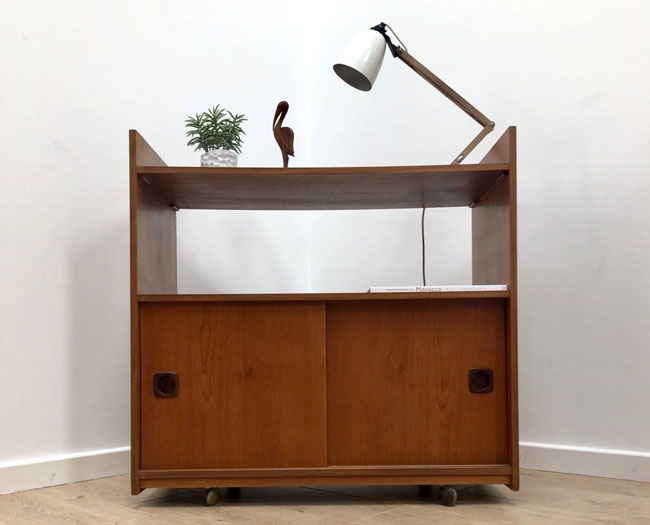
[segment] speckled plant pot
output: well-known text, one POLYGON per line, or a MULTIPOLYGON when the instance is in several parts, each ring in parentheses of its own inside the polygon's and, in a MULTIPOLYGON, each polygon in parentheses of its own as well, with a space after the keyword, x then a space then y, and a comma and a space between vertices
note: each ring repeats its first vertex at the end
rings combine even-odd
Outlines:
POLYGON ((201 167, 236 167, 238 157, 236 153, 230 150, 219 149, 210 151, 201 155, 201 167))

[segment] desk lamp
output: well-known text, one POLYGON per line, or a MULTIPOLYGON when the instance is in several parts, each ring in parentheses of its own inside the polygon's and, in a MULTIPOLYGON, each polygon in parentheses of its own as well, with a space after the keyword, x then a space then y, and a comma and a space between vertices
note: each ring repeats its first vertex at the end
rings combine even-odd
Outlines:
MULTIPOLYGON (((408 53, 406 46, 391 27, 382 22, 359 35, 343 52, 333 67, 336 74, 349 85, 363 91, 370 91, 377 77, 383 61, 386 45, 394 58, 398 58, 402 61, 453 102, 478 123, 483 127, 478 134, 456 157, 451 164, 458 164, 463 161, 472 150, 480 143, 482 139, 494 129, 495 124, 459 94, 408 53), (396 46, 391 40, 385 29, 390 30, 401 46, 396 46)), ((426 286, 426 278, 424 221, 426 208, 423 207, 421 219, 422 273, 423 286, 426 286)))
POLYGON ((461 152, 451 164, 459 164, 481 141, 488 134, 494 129, 495 124, 459 94, 409 54, 405 45, 388 25, 382 22, 357 37, 343 52, 333 67, 336 74, 349 85, 363 91, 370 91, 382 66, 386 45, 393 56, 401 60, 453 102, 484 128, 479 133, 461 152), (402 46, 396 46, 391 40, 386 30, 388 28, 402 46))

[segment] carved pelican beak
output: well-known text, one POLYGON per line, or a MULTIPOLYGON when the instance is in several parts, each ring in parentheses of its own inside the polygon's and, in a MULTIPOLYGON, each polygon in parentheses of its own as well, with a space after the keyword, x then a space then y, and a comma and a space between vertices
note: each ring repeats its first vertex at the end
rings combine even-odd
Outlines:
POLYGON ((282 101, 278 104, 273 120, 274 127, 278 118, 281 114, 284 111, 285 115, 288 110, 289 105, 286 101, 282 101))

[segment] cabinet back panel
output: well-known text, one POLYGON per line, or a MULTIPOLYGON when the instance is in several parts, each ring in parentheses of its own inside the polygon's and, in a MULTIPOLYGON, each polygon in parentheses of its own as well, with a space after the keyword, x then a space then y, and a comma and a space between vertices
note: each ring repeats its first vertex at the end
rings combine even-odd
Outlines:
POLYGON ((141 304, 141 418, 141 469, 256 468, 325 466, 326 461, 325 341, 324 308, 323 302, 141 304), (178 396, 169 398, 154 397, 153 376, 159 372, 176 372, 178 379, 178 396))
POLYGON ((507 464, 507 441, 505 343, 505 303, 498 299, 473 300, 327 302, 328 465, 402 465, 507 464), (492 368, 494 385, 491 393, 470 393, 468 385, 468 373, 471 368, 492 368))

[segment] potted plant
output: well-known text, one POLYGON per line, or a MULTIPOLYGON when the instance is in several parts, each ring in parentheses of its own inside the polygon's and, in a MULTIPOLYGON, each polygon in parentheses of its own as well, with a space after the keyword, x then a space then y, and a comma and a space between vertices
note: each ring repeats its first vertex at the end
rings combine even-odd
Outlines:
POLYGON ((218 105, 201 113, 197 113, 195 117, 189 116, 185 122, 188 129, 186 136, 191 137, 187 146, 195 146, 195 151, 200 150, 204 152, 201 156, 201 166, 224 167, 236 167, 238 155, 241 151, 242 142, 241 135, 245 134, 241 126, 246 119, 245 115, 233 114, 218 105))

